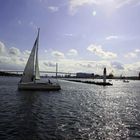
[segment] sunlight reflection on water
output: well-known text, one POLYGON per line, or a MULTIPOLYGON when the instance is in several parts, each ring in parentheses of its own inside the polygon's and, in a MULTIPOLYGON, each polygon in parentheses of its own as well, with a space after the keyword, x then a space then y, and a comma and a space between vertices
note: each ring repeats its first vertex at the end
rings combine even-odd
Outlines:
POLYGON ((121 81, 112 81, 114 85, 110 87, 104 87, 100 86, 81 83, 77 83, 65 81, 60 81, 61 87, 62 85, 62 90, 58 92, 46 92, 28 91, 17 92, 17 86, 18 78, 5 78, 0 77, 0 92, 1 96, 0 101, 0 139, 8 139, 12 140, 17 139, 24 140, 26 135, 26 140, 34 140, 38 139, 45 140, 59 139, 61 140, 65 139, 70 140, 78 139, 89 140, 104 140, 140 139, 140 97, 139 93, 140 93, 139 81, 130 81, 130 83, 124 83, 121 81))

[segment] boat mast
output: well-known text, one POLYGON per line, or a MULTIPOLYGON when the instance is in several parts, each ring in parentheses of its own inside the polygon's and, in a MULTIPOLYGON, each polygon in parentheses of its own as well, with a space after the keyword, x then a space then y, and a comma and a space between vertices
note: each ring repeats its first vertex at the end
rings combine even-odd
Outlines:
POLYGON ((56 78, 57 78, 58 66, 57 62, 56 65, 56 78))
POLYGON ((39 80, 40 78, 39 70, 38 57, 38 52, 39 40, 39 36, 40 28, 38 28, 38 33, 36 41, 37 41, 36 44, 36 51, 35 64, 35 80, 39 80))

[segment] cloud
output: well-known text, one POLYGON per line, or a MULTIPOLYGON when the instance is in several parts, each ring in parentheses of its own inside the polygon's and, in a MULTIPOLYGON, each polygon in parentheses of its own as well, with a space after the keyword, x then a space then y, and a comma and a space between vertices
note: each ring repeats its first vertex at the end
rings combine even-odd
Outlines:
POLYGON ((79 60, 65 59, 61 59, 58 64, 59 64, 59 71, 70 72, 76 73, 77 72, 82 72, 98 74, 102 75, 103 73, 103 68, 106 67, 107 69, 107 74, 111 73, 112 71, 115 76, 120 76, 122 74, 126 76, 138 75, 138 73, 140 69, 140 62, 131 63, 129 64, 125 64, 115 61, 103 60, 99 61, 95 61, 79 60))
POLYGON ((20 57, 5 56, 0 56, 0 68, 4 70, 18 70, 18 69, 22 70, 24 68, 25 62, 21 61, 20 58, 20 57))
POLYGON ((103 50, 101 45, 92 44, 86 49, 89 51, 97 56, 98 56, 103 59, 113 59, 117 57, 117 54, 113 53, 114 52, 105 51, 103 50))
POLYGON ((135 49, 135 50, 124 55, 125 58, 137 58, 139 53, 140 53, 140 49, 135 49))
POLYGON ((140 49, 135 49, 134 52, 136 53, 140 53, 140 49))
POLYGON ((56 63, 51 61, 47 62, 44 62, 44 65, 48 67, 56 67, 56 63))
POLYGON ((78 53, 76 49, 73 49, 69 50, 70 51, 66 54, 70 56, 74 56, 78 55, 78 53))
POLYGON ((85 63, 78 63, 78 65, 84 68, 94 68, 95 67, 95 63, 93 62, 89 62, 85 63))
POLYGON ((48 9, 53 13, 59 11, 59 7, 53 6, 49 6, 48 9))
POLYGON ((10 58, 6 56, 0 56, 0 64, 7 63, 10 61, 10 58))
POLYGON ((69 37, 73 37, 73 34, 68 33, 70 34, 67 33, 65 34, 64 35, 64 36, 69 37))
POLYGON ((122 63, 118 62, 111 62, 112 67, 119 70, 124 70, 124 67, 122 63))
POLYGON ((131 76, 134 75, 138 75, 138 74, 140 70, 140 62, 136 62, 131 64, 126 64, 125 67, 125 72, 126 74, 131 76))
POLYGON ((93 61, 78 60, 68 59, 62 59, 58 62, 59 66, 59 71, 70 72, 76 73, 77 72, 91 72, 91 73, 95 72, 94 66, 95 66, 93 61))
MULTIPOLYGON (((104 67, 108 68, 107 69, 107 73, 109 73, 113 71, 115 75, 119 75, 126 69, 121 68, 123 69, 119 68, 119 66, 114 66, 113 68, 112 64, 113 63, 107 60, 96 61, 80 60, 61 59, 58 64, 59 64, 59 71, 70 72, 76 73, 77 72, 83 72, 90 73, 101 74, 102 76, 104 67)), ((118 65, 120 64, 115 64, 115 61, 113 65, 118 65)))
POLYGON ((5 46, 3 42, 0 41, 0 68, 3 69, 15 70, 18 69, 23 69, 24 66, 26 61, 28 60, 24 58, 24 56, 18 48, 13 47, 9 48, 5 46), (22 61, 21 58, 22 57, 25 61, 22 61))
POLYGON ((124 1, 118 0, 116 6, 116 8, 118 8, 122 7, 126 5, 132 4, 136 4, 137 6, 138 2, 137 0, 122 0, 124 1))
MULTIPOLYGON (((98 74, 102 74, 103 72, 103 68, 106 67, 107 69, 107 73, 114 72, 113 74, 115 75, 119 75, 123 74, 128 75, 137 75, 140 69, 140 62, 137 62, 129 64, 125 64, 118 62, 107 59, 106 60, 94 61, 83 60, 73 59, 66 59, 63 53, 58 51, 51 51, 50 55, 51 55, 57 59, 50 58, 52 57, 50 56, 48 56, 48 57, 50 61, 46 61, 46 58, 43 58, 41 55, 41 60, 39 57, 39 60, 40 70, 47 71, 55 71, 56 61, 57 60, 57 61, 59 65, 59 71, 66 72, 74 72, 72 73, 80 72, 93 73, 98 74)), ((7 48, 9 47, 5 46, 3 42, 0 42, 0 69, 11 70, 23 70, 24 68, 30 53, 30 51, 26 50, 22 51, 15 47, 7 48)), ((112 58, 112 54, 110 57, 110 54, 111 52, 104 51, 100 45, 93 45, 93 44, 88 47, 88 49, 89 51, 101 57, 105 58, 107 57, 112 58)), ((132 51, 138 54, 140 53, 140 49, 136 49, 132 51)), ((77 52, 75 51, 69 51, 72 52, 77 52)), ((74 50, 76 49, 72 49, 70 50, 74 50)), ((48 54, 49 55, 49 51, 48 54)))
POLYGON ((63 53, 58 51, 53 51, 52 54, 52 56, 56 58, 61 59, 65 57, 63 53))
POLYGON ((23 56, 26 58, 29 57, 29 56, 31 52, 32 51, 26 50, 23 52, 23 56))
POLYGON ((70 8, 71 11, 73 11, 78 7, 82 6, 86 4, 91 5, 91 4, 95 4, 99 3, 95 0, 69 0, 70 8))
POLYGON ((9 50, 9 54, 13 56, 19 56, 21 53, 19 49, 14 47, 11 47, 9 50))
POLYGON ((47 50, 43 51, 46 53, 49 51, 47 50))
POLYGON ((126 54, 125 57, 126 58, 136 58, 137 56, 137 54, 133 52, 130 52, 126 54))
POLYGON ((0 54, 3 54, 5 51, 5 47, 4 42, 3 44, 0 40, 0 54))
POLYGON ((124 1, 120 0, 69 0, 69 6, 70 12, 74 14, 77 10, 79 7, 86 5, 90 5, 103 6, 104 8, 107 7, 117 9, 122 7, 126 5, 131 5, 129 4, 134 5, 138 5, 139 3, 139 1, 137 0, 122 0, 124 1))
POLYGON ((106 37, 106 40, 118 39, 119 37, 115 35, 110 36, 106 37))

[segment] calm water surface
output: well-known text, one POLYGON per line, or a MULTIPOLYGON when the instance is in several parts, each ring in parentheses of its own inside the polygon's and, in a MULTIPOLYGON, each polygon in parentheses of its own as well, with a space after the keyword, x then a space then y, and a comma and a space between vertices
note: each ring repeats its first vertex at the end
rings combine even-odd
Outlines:
POLYGON ((110 87, 103 87, 95 85, 90 85, 82 83, 77 83, 65 81, 60 81, 61 87, 62 85, 62 90, 58 92, 24 91, 17 91, 17 85, 19 78, 0 77, 0 140, 128 140, 140 140, 140 81, 130 81, 130 83, 124 83, 121 81, 113 81, 114 85, 110 87))

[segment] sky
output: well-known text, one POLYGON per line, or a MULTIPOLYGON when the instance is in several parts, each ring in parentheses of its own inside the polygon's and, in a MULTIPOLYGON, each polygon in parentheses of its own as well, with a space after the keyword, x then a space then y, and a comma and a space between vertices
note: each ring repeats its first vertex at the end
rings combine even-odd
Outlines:
POLYGON ((23 70, 27 61, 37 35, 37 28, 40 27, 39 50, 39 64, 40 70, 55 71, 55 64, 58 63, 59 67, 59 71, 66 72, 84 72, 89 73, 102 74, 104 66, 107 68, 107 74, 112 73, 117 76, 121 75, 128 76, 137 76, 140 71, 140 20, 139 16, 140 12, 140 0, 69 0, 0 0, 0 70, 23 70))

